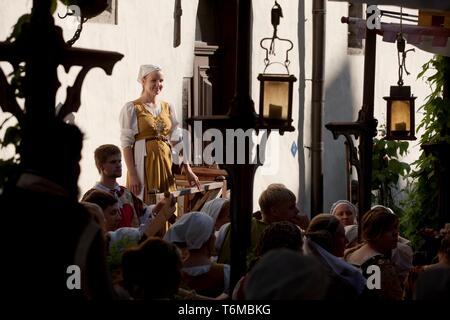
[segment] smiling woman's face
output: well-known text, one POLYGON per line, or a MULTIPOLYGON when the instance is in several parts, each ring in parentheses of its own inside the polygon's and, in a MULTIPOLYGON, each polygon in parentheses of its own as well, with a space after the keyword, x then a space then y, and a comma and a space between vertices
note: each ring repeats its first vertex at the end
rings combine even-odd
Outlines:
POLYGON ((143 88, 146 93, 152 95, 150 96, 155 96, 159 94, 162 91, 164 79, 164 76, 161 71, 153 71, 143 78, 142 82, 143 88))

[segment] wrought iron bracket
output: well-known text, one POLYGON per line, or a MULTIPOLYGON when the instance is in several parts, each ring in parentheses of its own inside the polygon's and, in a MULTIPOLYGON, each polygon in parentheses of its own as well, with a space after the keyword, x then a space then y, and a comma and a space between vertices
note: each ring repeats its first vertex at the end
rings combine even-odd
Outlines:
POLYGON ((283 65, 286 69, 289 75, 289 68, 290 62, 289 57, 289 53, 293 48, 293 43, 291 40, 278 37, 277 32, 277 28, 280 23, 280 18, 283 17, 281 5, 280 7, 276 0, 271 12, 271 21, 274 29, 272 38, 263 38, 260 42, 261 48, 265 50, 265 57, 264 61, 265 67, 263 73, 264 73, 270 65, 275 64, 279 64, 283 65), (284 63, 278 62, 270 62, 269 55, 275 55, 275 40, 278 40, 282 42, 287 42, 291 45, 286 51, 285 55, 285 59, 284 63), (270 44, 269 48, 265 47, 262 43, 267 40, 270 40, 270 44))
MULTIPOLYGON (((113 68, 117 61, 121 60, 123 56, 122 54, 115 52, 68 47, 64 49, 64 54, 60 56, 60 64, 62 64, 66 72, 69 72, 72 66, 83 66, 72 86, 67 88, 67 98, 57 117, 62 119, 72 112, 78 111, 81 103, 80 98, 82 85, 86 75, 91 68, 98 67, 104 70, 106 74, 111 75, 113 68)), ((0 67, 0 107, 3 111, 12 113, 18 120, 20 124, 22 122, 25 114, 16 101, 16 97, 12 87, 8 82, 6 77, 0 67)), ((11 63, 18 63, 27 59, 27 53, 19 48, 14 44, 0 42, 0 61, 8 61, 11 63)))
POLYGON ((326 128, 331 131, 335 140, 337 140, 341 134, 346 140, 346 142, 349 146, 349 158, 350 164, 356 168, 357 175, 360 176, 361 170, 361 164, 358 155, 357 149, 354 144, 352 137, 353 135, 357 140, 361 134, 361 131, 364 131, 366 126, 361 122, 332 122, 325 125, 326 128))

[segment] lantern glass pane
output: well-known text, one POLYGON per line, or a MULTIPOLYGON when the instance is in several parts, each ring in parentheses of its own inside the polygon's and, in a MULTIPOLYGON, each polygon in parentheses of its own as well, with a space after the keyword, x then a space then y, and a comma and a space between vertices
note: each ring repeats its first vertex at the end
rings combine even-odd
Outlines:
POLYGON ((263 117, 266 118, 272 119, 287 120, 288 116, 289 90, 289 82, 271 81, 265 81, 264 88, 264 98, 263 117))
POLYGON ((393 100, 391 107, 391 121, 390 126, 391 132, 395 135, 396 133, 402 135, 400 134, 405 134, 409 133, 411 129, 410 116, 410 101, 406 100, 393 100))

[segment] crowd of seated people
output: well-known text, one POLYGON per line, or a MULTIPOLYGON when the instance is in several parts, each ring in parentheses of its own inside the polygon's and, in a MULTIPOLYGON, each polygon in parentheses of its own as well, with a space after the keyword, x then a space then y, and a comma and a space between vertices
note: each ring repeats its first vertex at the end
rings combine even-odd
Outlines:
MULTIPOLYGON (((57 123, 35 135, 25 135, 22 146, 23 172, 17 181, 6 188, 0 197, 0 207, 8 212, 14 212, 27 222, 23 230, 28 237, 41 243, 38 250, 25 257, 19 254, 26 245, 26 239, 19 239, 6 247, 7 261, 3 264, 8 276, 4 287, 12 294, 36 295, 38 292, 24 290, 30 283, 47 289, 52 297, 86 300, 96 299, 147 300, 195 299, 202 300, 371 300, 448 299, 450 275, 450 229, 442 238, 435 263, 422 266, 413 266, 413 252, 409 242, 399 235, 399 220, 392 210, 383 206, 374 206, 361 217, 356 206, 349 201, 339 200, 330 207, 329 213, 319 214, 310 221, 309 215, 299 212, 296 194, 280 183, 269 184, 258 198, 259 209, 251 219, 249 246, 246 250, 246 269, 238 283, 232 283, 230 275, 231 238, 230 201, 224 198, 209 200, 199 211, 180 214, 172 222, 164 233, 155 232, 155 224, 162 215, 169 217, 175 212, 176 201, 170 193, 156 205, 146 205, 125 187, 119 185, 116 180, 122 173, 120 149, 113 145, 101 145, 95 152, 95 162, 101 179, 81 197, 78 193, 79 162, 83 136, 77 127, 62 123, 57 123), (67 266, 80 266, 82 274, 79 291, 69 288, 67 266), (26 274, 25 266, 30 259, 44 261, 37 271, 46 276, 46 281, 26 274), (55 255, 48 244, 57 240, 63 247, 61 254, 55 255), (46 212, 46 216, 33 214, 36 207, 46 212), (35 161, 37 151, 43 156, 35 161), (46 142, 38 146, 35 139, 46 142), (373 276, 378 269, 379 279, 373 276)), ((12 223, 13 215, 5 215, 5 221, 12 223)), ((78 287, 77 281, 74 277, 73 287, 78 287)))

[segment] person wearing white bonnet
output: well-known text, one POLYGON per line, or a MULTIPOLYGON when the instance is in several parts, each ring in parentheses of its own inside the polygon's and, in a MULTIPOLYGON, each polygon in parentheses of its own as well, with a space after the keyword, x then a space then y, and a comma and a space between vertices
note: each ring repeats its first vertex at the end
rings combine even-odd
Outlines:
POLYGON ((127 188, 147 204, 151 204, 153 200, 151 192, 155 191, 161 193, 168 191, 171 192, 176 190, 176 184, 172 168, 174 155, 175 163, 182 168, 190 185, 195 185, 200 188, 200 182, 187 162, 178 157, 178 153, 172 154, 172 147, 181 141, 181 133, 174 106, 167 102, 159 99, 159 95, 163 89, 164 77, 161 66, 150 64, 140 66, 137 79, 142 86, 142 91, 140 97, 125 104, 120 112, 120 123, 121 131, 120 138, 125 162, 128 170, 127 179, 127 188))
POLYGON ((188 250, 182 254, 183 256, 182 283, 181 288, 189 290, 195 290, 196 293, 209 297, 216 297, 224 293, 228 293, 229 289, 230 269, 229 265, 219 264, 211 262, 212 248, 214 241, 214 222, 212 218, 203 212, 192 212, 182 215, 169 229, 164 236, 164 240, 175 244, 182 250, 188 250))
POLYGON ((168 230, 164 236, 164 240, 177 244, 182 244, 189 250, 194 250, 199 249, 212 237, 213 233, 214 222, 211 217, 202 212, 191 212, 181 216, 168 230))
POLYGON ((354 225, 345 226, 344 228, 346 237, 348 242, 346 246, 346 248, 350 248, 358 244, 358 225, 354 224, 354 225))
POLYGON ((339 200, 334 203, 333 204, 330 209, 330 214, 331 214, 335 216, 346 226, 352 225, 356 223, 356 219, 358 215, 358 210, 356 206, 352 203, 346 200, 339 200))
POLYGON ((229 204, 229 200, 224 198, 216 198, 205 203, 201 211, 207 214, 212 217, 215 223, 214 228, 217 232, 221 226, 230 221, 229 210, 230 209, 229 204))
POLYGON ((137 81, 140 83, 141 83, 144 78, 149 74, 155 71, 160 71, 162 70, 159 66, 151 64, 147 64, 145 65, 141 65, 139 69, 137 81))

